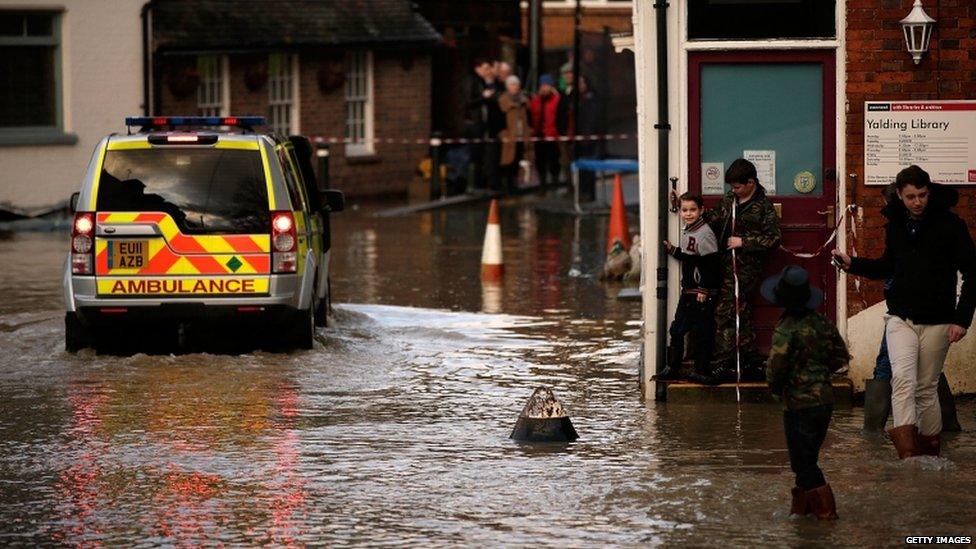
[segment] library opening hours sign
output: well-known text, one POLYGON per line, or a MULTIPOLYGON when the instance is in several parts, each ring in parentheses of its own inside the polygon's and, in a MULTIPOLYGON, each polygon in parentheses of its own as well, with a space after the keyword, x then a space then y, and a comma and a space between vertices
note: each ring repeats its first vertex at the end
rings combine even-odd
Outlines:
POLYGON ((866 185, 886 185, 894 181, 899 170, 913 164, 918 165, 929 173, 933 181, 948 184, 976 184, 976 100, 943 101, 865 102, 864 150, 865 180, 866 185))

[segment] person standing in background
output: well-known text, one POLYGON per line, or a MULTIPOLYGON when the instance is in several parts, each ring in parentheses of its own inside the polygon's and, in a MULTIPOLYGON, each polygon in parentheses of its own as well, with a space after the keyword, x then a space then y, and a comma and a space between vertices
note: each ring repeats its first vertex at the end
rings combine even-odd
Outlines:
MULTIPOLYGON (((583 136, 583 140, 575 140, 568 143, 572 161, 581 158, 601 158, 602 141, 591 139, 589 137, 603 134, 603 115, 601 105, 596 92, 591 86, 588 77, 580 76, 578 90, 570 86, 560 100, 557 118, 557 128, 560 134, 568 137, 583 136), (577 94, 579 98, 579 112, 574 114, 577 94)), ((595 201, 596 175, 593 171, 584 170, 579 173, 580 197, 582 201, 595 201)))
POLYGON ((555 87, 555 81, 551 75, 545 74, 540 77, 538 94, 531 99, 530 110, 534 136, 541 139, 536 143, 536 155, 540 186, 544 188, 558 184, 560 169, 559 134, 557 126, 557 118, 560 100, 560 96, 555 87))
MULTIPOLYGON (((466 117, 465 122, 465 137, 469 139, 483 140, 488 137, 490 105, 495 101, 495 81, 491 63, 487 59, 480 58, 475 60, 472 74, 470 74, 466 83, 464 95, 466 117)), ((485 146, 484 142, 476 142, 468 144, 470 155, 470 161, 473 168, 473 179, 472 183, 475 188, 484 188, 484 173, 483 166, 484 162, 485 146)))
POLYGON ((528 113, 528 100, 521 89, 521 82, 517 76, 511 75, 506 81, 506 90, 498 99, 499 107, 505 118, 505 128, 498 134, 501 142, 501 155, 500 159, 502 188, 507 193, 511 193, 518 188, 518 168, 521 160, 533 161, 534 155, 534 148, 531 139, 532 134, 528 113))

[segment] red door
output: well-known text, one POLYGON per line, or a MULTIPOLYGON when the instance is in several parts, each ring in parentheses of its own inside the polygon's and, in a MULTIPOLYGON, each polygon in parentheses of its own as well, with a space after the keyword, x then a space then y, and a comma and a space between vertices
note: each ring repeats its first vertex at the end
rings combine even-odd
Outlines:
MULTIPOLYGON (((836 200, 835 161, 835 64, 833 51, 792 51, 770 52, 743 51, 739 52, 703 52, 689 54, 689 189, 704 194, 707 207, 714 205, 728 187, 714 177, 738 157, 752 158, 757 165, 761 183, 780 212, 783 247, 794 251, 813 252, 820 248, 833 230, 836 200)), ((834 319, 836 307, 836 272, 825 253, 809 259, 798 258, 778 249, 768 258, 765 275, 777 272, 788 264, 798 264, 810 272, 811 282, 825 291, 827 301, 820 310, 834 319)), ((779 314, 778 310, 759 296, 757 292, 749 298, 754 306, 754 321, 761 349, 766 352, 779 314)))

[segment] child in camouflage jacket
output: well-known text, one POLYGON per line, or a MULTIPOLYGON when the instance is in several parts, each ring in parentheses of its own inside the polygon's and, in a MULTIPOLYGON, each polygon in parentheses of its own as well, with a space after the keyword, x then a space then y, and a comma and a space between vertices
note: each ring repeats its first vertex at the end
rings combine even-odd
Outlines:
POLYGON ((834 325, 816 310, 823 302, 823 291, 810 286, 808 273, 803 268, 791 265, 763 282, 761 292, 764 297, 785 310, 774 332, 766 372, 768 384, 773 395, 784 403, 784 427, 792 470, 796 476, 796 484, 792 491, 791 515, 813 514, 820 519, 837 519, 833 493, 817 463, 832 415, 834 398, 830 377, 850 360, 846 345, 834 325))

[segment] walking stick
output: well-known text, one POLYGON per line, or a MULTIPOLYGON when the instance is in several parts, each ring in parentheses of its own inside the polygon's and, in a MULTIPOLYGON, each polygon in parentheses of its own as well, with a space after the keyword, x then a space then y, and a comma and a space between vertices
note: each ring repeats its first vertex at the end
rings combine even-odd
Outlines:
MULTIPOLYGON (((732 270, 734 286, 735 331, 736 377, 736 393, 737 403, 741 402, 740 386, 741 380, 741 363, 740 340, 740 313, 739 309, 740 301, 739 281, 737 269, 737 248, 732 248, 732 270)), ((735 236, 737 217, 737 197, 733 196, 731 232, 732 236, 735 236)))

